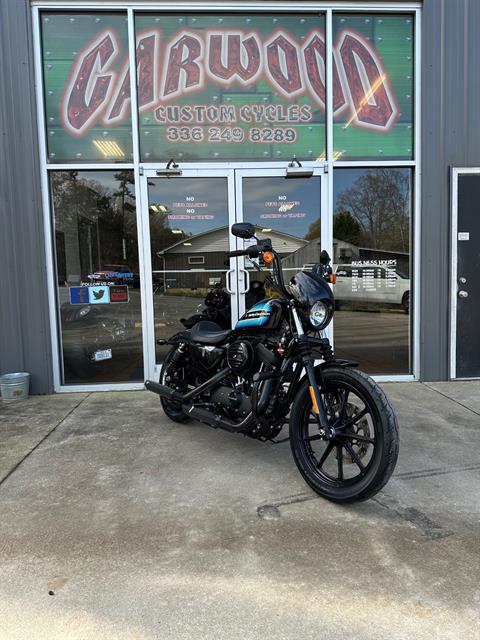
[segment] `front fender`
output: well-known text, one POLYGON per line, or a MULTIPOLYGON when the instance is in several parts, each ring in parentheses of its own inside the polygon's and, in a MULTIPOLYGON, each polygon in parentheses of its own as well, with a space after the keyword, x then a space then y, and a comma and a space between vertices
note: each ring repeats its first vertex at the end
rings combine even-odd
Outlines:
POLYGON ((322 362, 315 366, 316 370, 318 368, 324 369, 332 367, 344 367, 342 368, 350 367, 355 368, 359 366, 358 362, 346 359, 340 359, 332 358, 334 359, 322 362))

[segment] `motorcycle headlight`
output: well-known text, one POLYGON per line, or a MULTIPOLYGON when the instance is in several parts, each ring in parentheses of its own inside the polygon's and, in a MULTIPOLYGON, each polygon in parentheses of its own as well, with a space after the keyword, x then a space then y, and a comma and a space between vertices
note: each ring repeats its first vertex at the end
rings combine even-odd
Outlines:
POLYGON ((316 301, 310 309, 309 320, 311 325, 317 332, 323 329, 329 324, 332 315, 332 311, 330 307, 322 301, 316 301))

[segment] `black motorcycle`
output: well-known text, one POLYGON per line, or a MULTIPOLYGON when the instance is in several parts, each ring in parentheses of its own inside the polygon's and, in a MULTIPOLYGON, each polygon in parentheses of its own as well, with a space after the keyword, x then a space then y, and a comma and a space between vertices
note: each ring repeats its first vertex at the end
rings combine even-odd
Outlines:
MULTIPOLYGON (((335 358, 325 331, 334 314, 334 300, 329 281, 333 280, 328 253, 322 251, 320 263, 308 271, 299 271, 286 286, 284 282, 281 261, 267 238, 243 250, 229 252, 229 256, 262 257, 265 264, 273 268, 267 284, 280 295, 257 303, 246 312, 233 329, 222 330, 215 322, 203 321, 167 340, 157 342, 173 346, 163 364, 159 383, 147 381, 145 387, 158 394, 165 413, 172 421, 183 422, 191 418, 212 426, 243 434, 265 441, 274 441, 285 424, 289 423, 289 438, 293 457, 301 474, 315 492, 335 502, 353 502, 370 498, 384 486, 393 472, 398 456, 399 441, 396 417, 382 389, 369 377, 355 368, 357 363, 335 358)), ((255 238, 255 226, 246 222, 232 225, 232 235, 246 239, 255 238)))

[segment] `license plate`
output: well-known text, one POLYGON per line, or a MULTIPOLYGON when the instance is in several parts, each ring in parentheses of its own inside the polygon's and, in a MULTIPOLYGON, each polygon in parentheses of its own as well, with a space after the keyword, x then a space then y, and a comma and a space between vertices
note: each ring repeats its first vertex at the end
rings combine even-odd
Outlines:
POLYGON ((95 352, 94 351, 93 357, 94 361, 100 361, 110 359, 112 358, 112 350, 110 349, 106 349, 104 350, 99 350, 95 352))

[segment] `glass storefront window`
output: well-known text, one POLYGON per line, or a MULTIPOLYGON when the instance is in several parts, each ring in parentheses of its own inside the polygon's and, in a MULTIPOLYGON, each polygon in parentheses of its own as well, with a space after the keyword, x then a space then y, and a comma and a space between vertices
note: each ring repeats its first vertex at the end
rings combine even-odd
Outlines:
POLYGON ((126 13, 41 13, 42 35, 42 53, 47 141, 47 162, 52 163, 79 163, 96 161, 131 162, 133 155, 129 97, 125 82, 128 71, 127 20, 126 13))
POLYGON ((325 158, 325 54, 324 17, 319 15, 215 14, 180 14, 136 14, 137 59, 141 157, 143 161, 165 161, 172 157, 185 161, 289 160, 295 153, 298 159, 312 160, 325 158))
POLYGON ((414 74, 414 17, 409 14, 389 14, 341 13, 333 16, 334 67, 333 90, 334 114, 334 160, 347 160, 374 159, 379 160, 407 160, 413 158, 414 74))
POLYGON ((143 381, 143 367, 141 302, 134 183, 133 171, 50 171, 50 184, 54 218, 57 282, 57 295, 62 348, 63 380, 64 384, 143 381))
POLYGON ((412 249, 411 240, 412 218, 412 184, 413 174, 410 168, 383 168, 369 169, 336 169, 334 173, 334 211, 333 226, 334 266, 337 276, 334 292, 337 310, 335 314, 335 351, 338 356, 358 361, 362 369, 372 374, 407 374, 411 372, 410 324, 412 292, 412 249))

